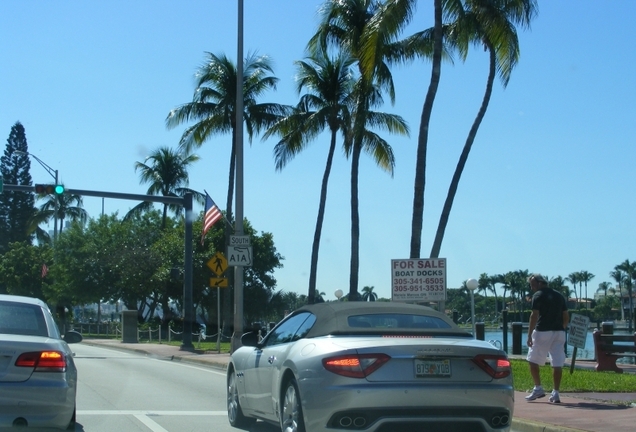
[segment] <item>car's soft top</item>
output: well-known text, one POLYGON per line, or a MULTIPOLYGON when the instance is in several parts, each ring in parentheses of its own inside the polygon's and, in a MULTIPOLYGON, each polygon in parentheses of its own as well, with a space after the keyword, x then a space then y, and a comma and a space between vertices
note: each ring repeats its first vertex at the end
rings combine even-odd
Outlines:
POLYGON ((316 316, 316 322, 305 336, 308 338, 329 335, 400 334, 429 335, 471 337, 471 334, 461 329, 450 319, 445 315, 429 307, 420 305, 392 302, 326 302, 301 307, 292 314, 310 312, 316 316), (373 317, 404 317, 403 322, 402 324, 395 326, 379 326, 373 317), (426 321, 434 323, 429 326, 419 326, 415 325, 426 321))

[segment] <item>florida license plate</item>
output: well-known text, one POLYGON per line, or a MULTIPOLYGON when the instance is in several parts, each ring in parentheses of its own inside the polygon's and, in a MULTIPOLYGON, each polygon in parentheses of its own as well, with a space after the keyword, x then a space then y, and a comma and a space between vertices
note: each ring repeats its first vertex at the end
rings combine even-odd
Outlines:
POLYGON ((451 377, 451 365, 449 359, 431 360, 427 360, 415 359, 415 373, 416 377, 451 377))

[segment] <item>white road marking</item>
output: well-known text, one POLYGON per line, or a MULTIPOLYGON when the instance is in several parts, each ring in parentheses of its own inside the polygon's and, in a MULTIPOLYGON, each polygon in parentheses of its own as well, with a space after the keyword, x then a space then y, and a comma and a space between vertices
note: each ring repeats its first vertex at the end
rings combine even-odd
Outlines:
POLYGON ((145 415, 135 415, 135 419, 136 418, 153 432, 169 432, 169 431, 165 429, 145 415))

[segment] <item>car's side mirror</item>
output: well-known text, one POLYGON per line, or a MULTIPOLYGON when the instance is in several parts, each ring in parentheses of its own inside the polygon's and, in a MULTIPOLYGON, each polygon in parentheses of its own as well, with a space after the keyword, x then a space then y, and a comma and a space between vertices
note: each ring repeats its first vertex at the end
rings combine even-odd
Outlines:
POLYGON ((70 330, 65 333, 63 337, 64 341, 68 343, 68 344, 77 343, 81 342, 83 340, 83 336, 78 332, 74 330, 70 330))
POLYGON ((259 340, 259 332, 257 331, 252 331, 242 335, 241 340, 241 344, 244 346, 250 346, 254 347, 258 346, 259 340))

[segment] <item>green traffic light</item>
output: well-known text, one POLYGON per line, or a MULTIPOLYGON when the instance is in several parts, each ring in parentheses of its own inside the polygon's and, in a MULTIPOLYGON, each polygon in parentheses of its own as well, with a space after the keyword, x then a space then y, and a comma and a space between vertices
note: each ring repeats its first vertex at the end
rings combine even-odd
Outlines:
POLYGON ((55 186, 54 190, 56 194, 63 194, 65 189, 63 185, 55 185, 55 186))

